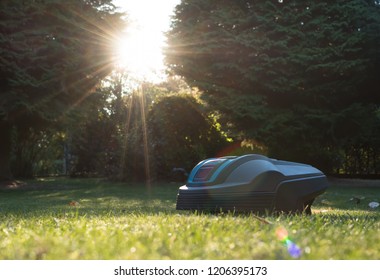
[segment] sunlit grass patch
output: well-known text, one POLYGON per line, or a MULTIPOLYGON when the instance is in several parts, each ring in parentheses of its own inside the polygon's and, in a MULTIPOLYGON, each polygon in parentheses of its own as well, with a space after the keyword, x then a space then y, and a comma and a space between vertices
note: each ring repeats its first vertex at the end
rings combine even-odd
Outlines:
MULTIPOLYGON (((333 187, 315 201, 314 215, 272 215, 263 217, 268 223, 258 219, 253 215, 240 215, 228 213, 216 215, 175 210, 175 202, 178 186, 174 184, 162 184, 154 185, 149 192, 144 185, 114 184, 99 180, 57 180, 43 183, 48 187, 31 190, 0 191, 0 259, 294 259, 378 259, 380 255, 380 212, 376 209, 369 209, 364 200, 358 204, 350 200, 351 196, 358 194, 366 196, 365 200, 374 200, 379 198, 380 192, 378 188, 365 189, 333 187), (300 255, 291 255, 285 243, 276 233, 280 227, 285 229, 287 236, 300 250, 300 255), (78 203, 70 205, 74 201, 78 203)), ((42 182, 28 182, 38 184, 42 182)))

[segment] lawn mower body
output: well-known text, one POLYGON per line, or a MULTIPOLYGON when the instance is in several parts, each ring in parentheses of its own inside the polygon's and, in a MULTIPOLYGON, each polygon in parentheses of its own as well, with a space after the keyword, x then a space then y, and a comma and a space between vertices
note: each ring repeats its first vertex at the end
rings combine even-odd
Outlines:
POLYGON ((325 191, 328 185, 326 176, 319 170, 309 165, 272 159, 261 155, 251 154, 237 157, 226 157, 206 159, 195 166, 188 178, 186 185, 180 187, 177 196, 176 210, 193 210, 217 212, 224 211, 263 213, 277 212, 294 213, 298 212, 311 213, 311 205, 316 197, 325 191))

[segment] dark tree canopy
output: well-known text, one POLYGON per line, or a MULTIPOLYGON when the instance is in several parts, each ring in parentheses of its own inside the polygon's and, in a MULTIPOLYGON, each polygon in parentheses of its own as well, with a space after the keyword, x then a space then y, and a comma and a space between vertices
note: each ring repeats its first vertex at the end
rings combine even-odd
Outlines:
POLYGON ((166 179, 173 168, 183 168, 189 172, 193 167, 197 163, 205 158, 215 156, 227 143, 226 139, 218 129, 213 119, 208 116, 202 105, 195 97, 188 93, 165 95, 155 101, 148 114, 149 142, 151 146, 151 154, 153 159, 154 171, 158 179, 166 179))
POLYGON ((167 64, 173 74, 183 76, 190 85, 198 87, 203 91, 203 98, 216 110, 221 112, 226 123, 230 123, 238 131, 243 131, 244 135, 265 143, 274 156, 281 156, 326 165, 325 159, 331 162, 338 149, 347 144, 347 140, 367 132, 368 120, 374 125, 369 131, 380 125, 376 113, 380 100, 377 81, 380 70, 380 5, 375 1, 354 0, 338 1, 306 1, 302 0, 266 1, 252 1, 184 0, 177 7, 168 36, 167 64))
POLYGON ((10 138, 11 130, 17 130, 19 137, 27 137, 28 130, 32 128, 37 129, 59 119, 73 106, 77 106, 99 82, 105 76, 110 72, 112 65, 112 56, 111 49, 113 37, 121 27, 120 14, 115 13, 115 9, 110 0, 94 1, 74 1, 53 0, 49 1, 1 1, 0 8, 0 125, 2 136, 0 142, 0 177, 10 177, 9 164, 10 138))

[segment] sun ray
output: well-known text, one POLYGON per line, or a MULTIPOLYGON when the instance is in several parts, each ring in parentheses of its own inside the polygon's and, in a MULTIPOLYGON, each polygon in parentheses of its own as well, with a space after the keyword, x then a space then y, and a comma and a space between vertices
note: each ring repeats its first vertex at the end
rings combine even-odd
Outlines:
POLYGON ((146 183, 149 196, 151 193, 151 184, 150 165, 148 140, 147 125, 145 107, 146 106, 145 101, 145 97, 143 90, 143 86, 141 86, 139 92, 140 109, 142 125, 143 142, 144 152, 145 175, 146 179, 146 183))

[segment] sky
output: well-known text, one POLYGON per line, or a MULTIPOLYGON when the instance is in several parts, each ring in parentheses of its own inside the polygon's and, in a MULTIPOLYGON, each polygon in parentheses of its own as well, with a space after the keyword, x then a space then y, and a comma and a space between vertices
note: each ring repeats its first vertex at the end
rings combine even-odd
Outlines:
POLYGON ((162 49, 165 45, 165 37, 164 32, 168 30, 170 26, 170 17, 173 13, 175 6, 180 3, 180 0, 114 0, 114 4, 127 14, 128 23, 126 30, 125 37, 120 38, 119 48, 120 58, 120 64, 133 74, 136 79, 149 80, 147 81, 158 82, 163 79, 164 67, 162 49))

